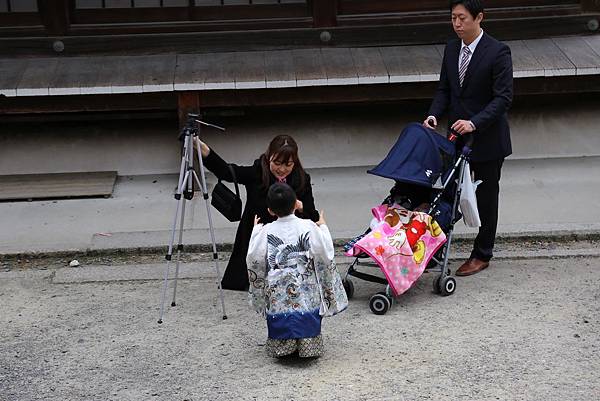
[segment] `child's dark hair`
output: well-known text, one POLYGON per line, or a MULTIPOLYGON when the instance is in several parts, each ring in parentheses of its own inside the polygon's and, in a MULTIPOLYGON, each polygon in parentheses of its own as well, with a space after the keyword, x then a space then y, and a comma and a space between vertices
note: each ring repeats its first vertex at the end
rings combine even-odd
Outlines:
POLYGON ((294 190, 287 184, 278 182, 271 185, 267 194, 267 205, 272 212, 279 217, 283 217, 293 213, 297 198, 294 190))
POLYGON ((484 7, 482 1, 478 0, 450 0, 450 10, 452 11, 454 7, 460 4, 464 6, 475 19, 479 14, 484 12, 484 7))

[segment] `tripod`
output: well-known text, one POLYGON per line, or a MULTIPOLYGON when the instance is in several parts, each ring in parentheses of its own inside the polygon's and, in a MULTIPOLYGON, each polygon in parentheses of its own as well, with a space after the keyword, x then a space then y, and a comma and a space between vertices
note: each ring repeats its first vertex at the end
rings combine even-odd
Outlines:
POLYGON ((194 191, 193 186, 195 182, 201 190, 205 201, 213 252, 213 258, 216 272, 223 319, 227 319, 223 293, 221 285, 221 276, 218 261, 218 256, 210 207, 204 167, 201 155, 198 154, 201 181, 194 169, 194 150, 193 145, 194 139, 199 133, 199 124, 210 126, 223 130, 224 128, 201 121, 196 114, 188 114, 188 119, 180 136, 183 141, 183 151, 180 168, 178 184, 174 197, 178 202, 172 228, 168 252, 166 256, 166 264, 160 304, 160 311, 158 323, 162 323, 164 311, 164 306, 168 285, 170 264, 172 257, 178 218, 179 216, 179 238, 175 260, 176 265, 173 290, 172 307, 176 306, 176 295, 181 253, 183 249, 183 231, 186 201, 193 198, 194 191))

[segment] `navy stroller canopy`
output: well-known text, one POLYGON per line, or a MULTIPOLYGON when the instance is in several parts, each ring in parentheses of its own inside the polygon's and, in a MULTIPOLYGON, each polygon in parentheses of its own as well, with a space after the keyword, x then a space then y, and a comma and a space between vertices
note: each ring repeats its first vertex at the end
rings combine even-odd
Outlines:
POLYGON ((443 153, 453 161, 456 153, 454 144, 435 131, 424 127, 418 123, 410 123, 401 133, 395 144, 389 152, 385 159, 374 168, 368 171, 368 173, 406 183, 429 187, 432 187, 444 172, 443 153))

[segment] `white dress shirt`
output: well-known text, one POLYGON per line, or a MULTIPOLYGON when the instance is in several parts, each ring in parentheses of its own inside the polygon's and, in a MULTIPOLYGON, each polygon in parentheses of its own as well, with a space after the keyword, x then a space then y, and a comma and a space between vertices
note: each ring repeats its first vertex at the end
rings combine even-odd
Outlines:
POLYGON ((461 62, 464 55, 463 51, 464 47, 469 47, 470 53, 468 56, 469 58, 469 63, 473 55, 477 46, 481 39, 483 35, 483 30, 482 28, 480 33, 474 41, 469 45, 467 46, 462 40, 461 50, 460 48, 458 63, 458 68, 460 69, 461 62))

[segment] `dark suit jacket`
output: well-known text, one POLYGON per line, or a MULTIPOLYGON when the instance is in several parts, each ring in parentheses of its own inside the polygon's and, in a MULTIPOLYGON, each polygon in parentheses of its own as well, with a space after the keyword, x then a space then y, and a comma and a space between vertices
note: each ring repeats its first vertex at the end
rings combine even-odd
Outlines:
POLYGON ((463 87, 459 85, 458 70, 458 60, 461 47, 461 40, 457 38, 450 41, 445 48, 440 77, 439 85, 429 111, 429 115, 433 115, 438 119, 447 112, 449 125, 460 119, 471 120, 476 127, 470 160, 477 161, 487 161, 501 159, 511 154, 512 151, 507 113, 513 99, 513 77, 511 53, 508 46, 498 41, 484 32, 484 33, 473 54, 464 78, 463 87))

